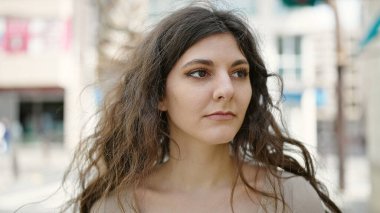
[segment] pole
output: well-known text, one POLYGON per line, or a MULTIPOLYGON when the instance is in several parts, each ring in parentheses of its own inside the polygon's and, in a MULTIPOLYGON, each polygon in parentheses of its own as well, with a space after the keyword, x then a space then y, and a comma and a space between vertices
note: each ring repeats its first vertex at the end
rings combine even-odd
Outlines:
POLYGON ((336 87, 337 101, 336 129, 336 136, 338 148, 339 185, 340 190, 345 190, 345 148, 346 144, 345 135, 345 121, 343 107, 343 73, 345 69, 346 65, 344 51, 342 44, 340 24, 338 13, 337 9, 336 0, 327 0, 328 5, 330 6, 334 14, 335 24, 336 49, 337 71, 337 83, 336 87))

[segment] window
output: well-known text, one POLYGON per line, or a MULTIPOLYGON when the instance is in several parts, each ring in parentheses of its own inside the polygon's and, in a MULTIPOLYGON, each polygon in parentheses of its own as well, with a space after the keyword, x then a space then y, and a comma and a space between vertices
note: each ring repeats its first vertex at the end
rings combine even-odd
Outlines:
POLYGON ((301 46, 302 38, 301 36, 284 36, 278 38, 277 43, 279 58, 279 66, 278 70, 279 74, 283 77, 284 81, 300 81, 302 76, 301 46))

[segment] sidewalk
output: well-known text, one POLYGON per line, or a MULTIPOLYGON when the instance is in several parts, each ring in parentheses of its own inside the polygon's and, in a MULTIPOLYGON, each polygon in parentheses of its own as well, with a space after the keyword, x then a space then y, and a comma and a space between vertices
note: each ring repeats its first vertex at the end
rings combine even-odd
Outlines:
MULTIPOLYGON (((25 204, 30 204, 17 211, 24 213, 57 212, 56 208, 66 199, 62 189, 58 190, 61 183, 63 173, 69 162, 71 154, 61 148, 62 147, 52 146, 48 155, 42 151, 42 146, 35 146, 23 147, 19 149, 20 177, 15 181, 11 171, 11 160, 10 155, 0 154, 0 167, 1 171, 0 182, 0 213, 6 213, 13 212, 18 208, 25 204)), ((332 155, 328 155, 321 160, 320 167, 317 171, 323 182, 327 184, 333 198, 342 208, 343 212, 350 213, 358 212, 363 213, 369 212, 368 206, 368 202, 370 194, 369 169, 368 162, 364 155, 351 155, 347 157, 346 172, 346 189, 343 194, 336 190, 338 177, 337 174, 337 158, 332 155)))
POLYGON ((14 178, 11 168, 11 157, 10 153, 2 154, 0 156, 0 167, 1 171, 0 182, 0 213, 14 212, 18 208, 27 203, 27 205, 19 210, 18 212, 57 212, 53 208, 59 206, 65 200, 63 190, 58 190, 60 186, 64 171, 69 163, 70 155, 67 151, 63 150, 61 146, 51 146, 47 153, 40 144, 29 146, 19 147, 18 152, 17 151, 18 157, 20 173, 17 179, 14 178))
POLYGON ((344 191, 340 192, 338 188, 338 161, 337 156, 329 155, 322 159, 320 167, 317 171, 318 177, 329 189, 330 195, 335 202, 342 208, 342 212, 347 213, 369 213, 369 200, 371 187, 370 184, 369 163, 365 155, 351 155, 347 156, 346 161, 346 171, 345 175, 346 187, 344 191))

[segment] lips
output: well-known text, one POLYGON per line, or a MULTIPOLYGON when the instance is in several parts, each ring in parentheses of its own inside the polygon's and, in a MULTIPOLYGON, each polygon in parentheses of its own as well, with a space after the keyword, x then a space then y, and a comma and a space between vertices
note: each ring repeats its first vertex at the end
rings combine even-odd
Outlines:
POLYGON ((219 111, 217 112, 216 112, 209 114, 204 117, 206 117, 212 120, 222 121, 225 120, 230 120, 237 116, 233 113, 229 111, 227 112, 219 111))

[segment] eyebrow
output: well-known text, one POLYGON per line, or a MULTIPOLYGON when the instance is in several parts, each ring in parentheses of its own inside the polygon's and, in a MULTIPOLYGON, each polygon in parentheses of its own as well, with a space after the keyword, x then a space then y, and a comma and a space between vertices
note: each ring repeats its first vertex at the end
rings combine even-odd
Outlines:
MULTIPOLYGON (((213 61, 206 59, 196 59, 192 60, 184 65, 183 64, 183 68, 185 68, 192 65, 197 64, 201 64, 205 65, 210 66, 214 65, 213 61)), ((250 64, 244 59, 239 59, 232 63, 231 67, 233 67, 243 64, 250 64)))
POLYGON ((248 60, 243 59, 241 59, 236 61, 230 66, 232 67, 244 64, 248 64, 246 65, 250 64, 246 61, 248 60))
POLYGON ((196 64, 201 64, 211 66, 215 64, 210 60, 206 59, 195 59, 187 63, 183 66, 183 68, 196 64))

